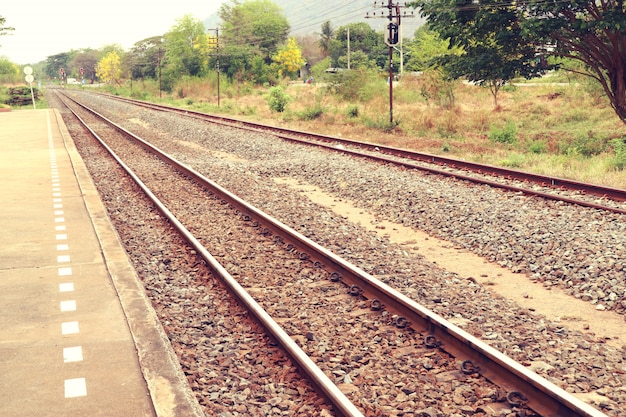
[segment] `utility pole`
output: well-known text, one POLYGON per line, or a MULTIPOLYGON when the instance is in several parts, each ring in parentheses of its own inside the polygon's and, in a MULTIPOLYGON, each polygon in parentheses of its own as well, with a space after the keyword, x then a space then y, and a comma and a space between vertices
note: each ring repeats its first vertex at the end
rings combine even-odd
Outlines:
MULTIPOLYGON (((368 11, 366 18, 387 18, 389 22, 387 26, 388 33, 384 43, 389 47, 389 119, 390 127, 393 127, 393 49, 401 41, 400 37, 401 17, 400 9, 407 6, 394 3, 393 0, 387 0, 387 4, 383 1, 374 1, 374 8, 384 8, 388 9, 387 12, 381 12, 377 15, 374 11, 371 16, 368 11)), ((403 17, 413 17, 413 14, 407 15, 405 11, 403 17)), ((403 64, 401 61, 401 68, 403 64)))
POLYGON ((212 40, 212 44, 215 45, 215 49, 217 77, 217 100, 218 108, 220 105, 220 53, 219 32, 219 28, 214 28, 216 29, 207 29, 210 30, 214 30, 216 34, 215 41, 212 40))

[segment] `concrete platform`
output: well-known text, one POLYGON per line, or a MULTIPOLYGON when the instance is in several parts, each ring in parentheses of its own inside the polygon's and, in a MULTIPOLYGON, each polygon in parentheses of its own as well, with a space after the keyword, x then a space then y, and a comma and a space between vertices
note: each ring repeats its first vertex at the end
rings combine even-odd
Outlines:
POLYGON ((0 228, 0 412, 0 416, 133 416, 199 416, 203 414, 191 392, 174 354, 111 225, 91 179, 57 111, 46 109, 14 111, 0 114, 0 228))

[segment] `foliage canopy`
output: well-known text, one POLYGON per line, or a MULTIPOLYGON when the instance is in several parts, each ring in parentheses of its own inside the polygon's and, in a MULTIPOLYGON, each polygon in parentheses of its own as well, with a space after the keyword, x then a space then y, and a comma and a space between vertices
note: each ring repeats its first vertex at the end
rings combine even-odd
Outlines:
POLYGON ((281 47, 273 59, 278 70, 278 75, 281 77, 290 76, 292 77, 297 76, 298 72, 305 63, 301 50, 295 38, 289 38, 286 44, 281 47))
POLYGON ((463 66, 469 68, 464 75, 470 79, 482 83, 504 82, 514 76, 534 77, 550 69, 545 58, 549 56, 569 58, 583 62, 586 68, 585 74, 597 80, 602 86, 616 114, 626 124, 626 8, 623 0, 567 0, 561 1, 527 0, 520 2, 493 0, 419 0, 411 4, 416 7, 420 7, 429 24, 454 46, 463 47, 463 53, 460 58, 444 60, 455 76, 461 75, 463 66))
POLYGON ((120 57, 116 51, 110 52, 99 61, 96 68, 96 73, 97 77, 109 84, 118 83, 122 73, 120 57))

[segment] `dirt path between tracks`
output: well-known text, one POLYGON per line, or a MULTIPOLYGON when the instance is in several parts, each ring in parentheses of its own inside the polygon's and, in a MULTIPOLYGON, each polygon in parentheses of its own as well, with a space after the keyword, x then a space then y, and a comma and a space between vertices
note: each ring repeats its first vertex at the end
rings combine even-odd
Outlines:
POLYGON ((526 275, 514 273, 465 250, 455 248, 453 243, 445 241, 395 223, 380 220, 373 215, 353 205, 350 201, 340 200, 314 186, 303 184, 295 179, 281 178, 274 181, 287 185, 304 194, 313 201, 388 239, 393 242, 402 245, 406 250, 418 253, 437 265, 466 279, 472 278, 493 292, 514 301, 521 306, 536 312, 571 329, 593 333, 598 337, 605 339, 606 343, 618 348, 626 345, 626 336, 624 332, 625 318, 613 312, 599 310, 589 303, 576 299, 555 287, 545 287, 539 283, 532 282, 526 275))

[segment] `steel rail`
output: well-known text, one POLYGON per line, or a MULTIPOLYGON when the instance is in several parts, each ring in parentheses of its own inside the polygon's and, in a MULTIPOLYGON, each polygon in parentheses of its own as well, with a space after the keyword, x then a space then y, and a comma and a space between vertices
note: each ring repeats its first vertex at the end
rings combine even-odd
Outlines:
POLYGON ((365 142, 267 125, 228 117, 220 116, 153 103, 104 94, 113 99, 141 105, 155 110, 170 111, 233 127, 248 129, 260 132, 268 132, 282 139, 323 147, 335 151, 376 159, 385 162, 403 165, 410 168, 423 170, 431 173, 488 185, 513 191, 574 204, 625 214, 626 210, 580 200, 556 196, 532 190, 508 185, 442 170, 401 162, 383 157, 350 150, 336 148, 337 144, 355 147, 371 152, 403 158, 460 170, 464 170, 519 181, 532 183, 548 188, 575 191, 620 202, 626 201, 626 189, 622 189, 586 183, 563 178, 546 176, 512 169, 477 163, 373 143, 365 142), (310 138, 333 145, 325 146, 319 143, 302 138, 310 138))
MULTIPOLYGON (((81 117, 68 106, 68 108, 80 122, 101 145, 107 151, 142 190, 170 223, 207 263, 214 274, 220 278, 231 292, 242 302, 255 318, 284 349, 294 362, 326 397, 342 416, 349 417, 365 417, 362 413, 280 326, 192 234, 117 155, 87 124, 81 117)), ((111 121, 102 115, 73 100, 72 101, 112 126, 117 130, 159 153, 161 152, 127 130, 111 121)), ((189 169, 182 164, 174 161, 177 168, 187 171, 189 169)), ((163 158, 161 154, 161 159, 172 161, 168 158, 163 158)), ((201 181, 207 185, 205 180, 201 181)))
MULTIPOLYGON (((399 327, 412 327, 426 336, 427 345, 444 350, 460 360, 471 361, 472 367, 484 377, 511 393, 519 393, 527 407, 544 417, 571 416, 606 417, 605 414, 548 381, 477 338, 473 336, 357 267, 238 197, 191 168, 162 153, 154 146, 146 142, 143 146, 156 152, 166 162, 176 164, 182 172, 208 187, 237 210, 245 221, 262 225, 277 238, 282 239, 302 259, 306 259, 329 270, 329 279, 339 281, 370 301, 372 307, 376 309, 383 308, 396 316, 396 322, 399 327)), ((137 137, 119 125, 118 130, 137 137)))

